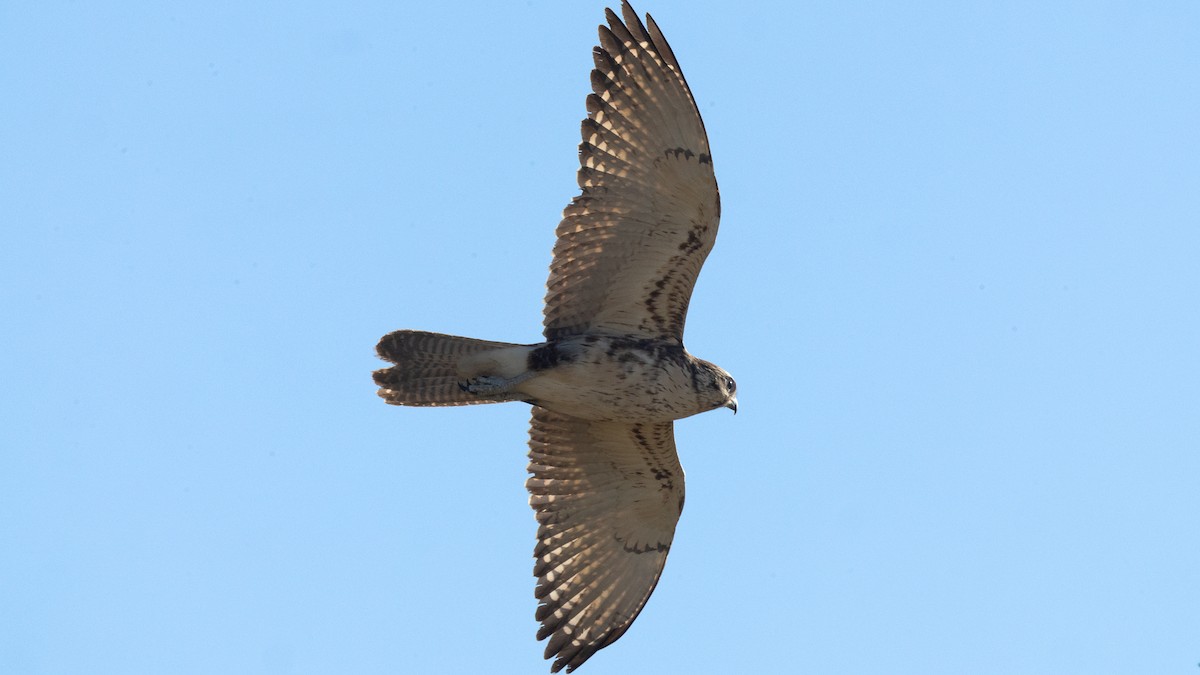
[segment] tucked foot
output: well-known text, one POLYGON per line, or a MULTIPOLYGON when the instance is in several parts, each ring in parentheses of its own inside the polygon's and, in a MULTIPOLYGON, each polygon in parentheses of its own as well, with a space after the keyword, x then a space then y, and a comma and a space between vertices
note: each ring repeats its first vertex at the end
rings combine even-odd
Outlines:
POLYGON ((460 383, 459 385, 462 390, 481 396, 491 396, 506 393, 515 381, 506 378, 495 376, 478 376, 460 383))

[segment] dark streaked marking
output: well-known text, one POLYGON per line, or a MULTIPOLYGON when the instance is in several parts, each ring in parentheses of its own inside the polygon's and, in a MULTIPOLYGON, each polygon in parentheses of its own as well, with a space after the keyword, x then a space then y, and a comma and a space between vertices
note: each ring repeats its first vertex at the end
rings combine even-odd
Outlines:
POLYGON ((631 545, 627 544, 620 536, 614 535, 614 539, 621 546, 623 550, 630 553, 641 554, 650 552, 661 553, 665 553, 669 552, 670 547, 669 543, 658 542, 654 544, 649 544, 642 546, 631 545))
POLYGON ((702 385, 700 383, 700 377, 701 367, 700 363, 695 361, 689 364, 692 383, 692 390, 699 393, 702 389, 702 385))
POLYGON ((689 149, 681 147, 667 149, 664 154, 667 156, 673 156, 677 159, 682 156, 684 159, 689 160, 695 156, 695 153, 689 149))
POLYGON ((689 149, 680 147, 665 150, 664 155, 669 157, 672 156, 677 159, 682 157, 686 160, 690 160, 695 157, 700 164, 712 165, 712 155, 703 152, 698 154, 689 149))
POLYGON ((617 338, 603 338, 609 340, 604 356, 616 360, 622 360, 621 352, 637 352, 652 355, 652 361, 659 362, 673 361, 679 363, 686 363, 687 361, 682 345, 653 338, 621 337, 617 338))
POLYGON ((561 355, 554 343, 547 343, 531 351, 527 357, 527 369, 534 371, 540 371, 547 370, 556 366, 561 362, 561 355))
POLYGON ((633 427, 630 431, 638 445, 643 448, 648 448, 650 447, 646 436, 641 425, 638 425, 633 427))
POLYGON ((688 231, 687 240, 679 245, 679 250, 690 255, 703 248, 704 242, 700 236, 707 228, 701 226, 697 226, 688 231))

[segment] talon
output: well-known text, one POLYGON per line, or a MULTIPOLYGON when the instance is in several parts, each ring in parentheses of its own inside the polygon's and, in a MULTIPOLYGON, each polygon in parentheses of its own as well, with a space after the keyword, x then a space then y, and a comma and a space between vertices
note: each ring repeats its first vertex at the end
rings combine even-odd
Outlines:
POLYGON ((476 395, 485 396, 492 395, 505 392, 508 387, 508 381, 503 378, 492 376, 479 376, 459 384, 462 389, 476 395))

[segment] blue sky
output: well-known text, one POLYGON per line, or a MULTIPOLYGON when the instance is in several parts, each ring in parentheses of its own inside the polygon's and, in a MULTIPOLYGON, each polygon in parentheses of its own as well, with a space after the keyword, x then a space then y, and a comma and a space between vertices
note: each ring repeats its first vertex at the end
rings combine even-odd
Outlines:
MULTIPOLYGON (((376 339, 402 326, 519 342, 535 342, 554 226, 575 188, 576 146, 601 3, 49 3, 11 4, 0 15, 0 313, 7 317, 0 373, 0 669, 4 673, 531 673, 546 669, 535 633, 531 550, 536 526, 523 489, 528 410, 521 405, 432 410, 389 408, 373 394, 376 339)), ((723 229, 691 304, 687 346, 738 377, 740 413, 710 412, 676 425, 689 495, 663 582, 631 632, 580 670, 586 673, 1193 673, 1200 660, 1200 194, 1200 6, 1195 3, 715 3, 643 0, 671 40, 705 117, 723 197, 723 229)))

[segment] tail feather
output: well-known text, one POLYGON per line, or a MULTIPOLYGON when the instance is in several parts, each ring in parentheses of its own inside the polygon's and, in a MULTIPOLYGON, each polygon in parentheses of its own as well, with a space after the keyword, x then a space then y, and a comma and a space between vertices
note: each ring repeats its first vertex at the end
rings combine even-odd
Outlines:
POLYGON ((489 341, 420 331, 400 330, 384 336, 377 346, 378 357, 397 365, 375 371, 373 375, 375 383, 380 386, 378 393, 389 404, 411 406, 453 406, 518 400, 517 396, 497 395, 481 396, 465 389, 464 385, 469 378, 481 374, 512 375, 500 372, 485 372, 480 363, 494 364, 498 360, 494 355, 514 354, 514 350, 521 352, 527 348, 517 344, 489 341))

